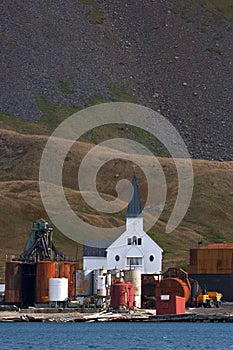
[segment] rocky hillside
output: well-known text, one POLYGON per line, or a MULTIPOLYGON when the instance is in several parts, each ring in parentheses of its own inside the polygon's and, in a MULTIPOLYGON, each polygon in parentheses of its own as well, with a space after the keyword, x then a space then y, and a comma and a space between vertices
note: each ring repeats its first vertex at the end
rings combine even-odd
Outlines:
POLYGON ((173 123, 183 137, 193 157, 212 160, 232 160, 233 152, 232 134, 233 122, 232 78, 233 50, 232 30, 233 10, 231 0, 218 1, 214 0, 147 0, 110 1, 96 0, 46 0, 32 1, 2 0, 0 6, 1 23, 0 28, 1 55, 0 66, 0 120, 4 127, 17 123, 12 116, 25 120, 38 120, 53 108, 62 107, 65 112, 63 118, 72 111, 91 103, 112 100, 116 93, 124 92, 124 100, 129 99, 159 111, 173 123))
MULTIPOLYGON (((168 158, 158 158, 166 175, 167 185, 167 199, 165 208, 157 223, 149 232, 151 236, 164 250, 164 269, 170 266, 180 266, 184 267, 188 264, 189 254, 189 249, 197 246, 201 240, 204 244, 216 242, 233 242, 232 232, 233 220, 233 188, 232 184, 233 170, 233 162, 219 162, 199 160, 193 160, 195 180, 193 196, 190 207, 180 226, 170 234, 165 233, 166 224, 171 214, 177 195, 178 187, 176 170, 172 160, 168 158)), ((0 259, 2 266, 6 254, 18 254, 22 253, 33 223, 38 218, 48 218, 44 209, 40 197, 38 180, 39 172, 39 164, 42 152, 48 137, 44 136, 25 135, 10 131, 0 130, 1 143, 0 158, 0 192, 1 196, 0 207, 0 259)), ((105 214, 94 210, 83 201, 76 182, 77 166, 93 145, 82 142, 76 142, 66 159, 63 172, 63 184, 67 200, 74 211, 84 221, 100 227, 115 227, 125 224, 125 210, 114 215, 105 214)), ((121 160, 113 160, 102 167, 98 173, 97 186, 99 193, 107 200, 113 200, 116 195, 116 185, 118 181, 125 178, 131 180, 134 169, 132 163, 121 160)), ((55 227, 54 237, 56 246, 67 255, 76 258, 82 258, 82 247, 61 234, 55 227)), ((136 168, 136 172, 143 205, 147 195, 147 182, 142 170, 136 168)), ((144 170, 150 167, 151 161, 143 156, 144 170)), ((112 152, 109 148, 105 151, 103 147, 103 152, 112 152)), ((2 275, 0 265, 0 280, 2 275)))

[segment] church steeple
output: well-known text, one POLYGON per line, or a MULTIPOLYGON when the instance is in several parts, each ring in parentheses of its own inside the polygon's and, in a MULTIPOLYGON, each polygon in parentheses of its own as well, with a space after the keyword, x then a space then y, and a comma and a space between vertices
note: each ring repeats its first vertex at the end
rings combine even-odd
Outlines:
POLYGON ((128 206, 127 215, 126 213, 126 218, 132 218, 143 217, 142 211, 140 198, 138 188, 136 177, 135 173, 134 172, 132 183, 132 185, 130 199, 128 206))

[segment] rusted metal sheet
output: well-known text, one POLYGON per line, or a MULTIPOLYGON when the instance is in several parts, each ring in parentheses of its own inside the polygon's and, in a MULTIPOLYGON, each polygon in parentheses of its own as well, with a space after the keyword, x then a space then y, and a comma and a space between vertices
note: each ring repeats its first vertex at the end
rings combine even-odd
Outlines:
POLYGON ((22 300, 22 271, 21 267, 22 263, 19 261, 7 261, 6 263, 5 278, 5 302, 11 304, 11 303, 20 304, 22 300))
POLYGON ((223 296, 222 300, 225 301, 233 302, 233 274, 190 274, 189 276, 194 279, 198 281, 199 285, 203 288, 204 287, 206 287, 207 291, 215 291, 219 292, 223 294, 223 296))
POLYGON ((190 265, 197 265, 197 249, 190 249, 190 265))

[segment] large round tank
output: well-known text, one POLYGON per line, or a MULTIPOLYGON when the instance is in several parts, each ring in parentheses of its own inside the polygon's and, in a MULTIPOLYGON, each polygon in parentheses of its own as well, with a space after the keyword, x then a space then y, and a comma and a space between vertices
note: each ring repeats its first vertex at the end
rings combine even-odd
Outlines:
POLYGON ((49 279, 59 277, 59 266, 57 262, 45 261, 40 261, 37 263, 36 274, 36 303, 48 303, 49 301, 49 279))
POLYGON ((124 272, 124 276, 125 282, 131 282, 134 286, 134 295, 136 306, 136 307, 140 308, 141 306, 141 271, 139 270, 125 270, 124 272))
POLYGON ((5 280, 5 302, 11 304, 11 303, 20 304, 22 300, 22 273, 21 264, 23 264, 19 261, 8 261, 7 263, 6 261, 5 280))
POLYGON ((67 300, 68 296, 68 278, 50 278, 49 281, 49 301, 63 301, 67 300))
POLYGON ((111 285, 111 306, 115 309, 124 309, 133 307, 133 303, 132 303, 134 299, 133 294, 134 296, 134 287, 130 282, 126 282, 122 281, 118 281, 111 285))
POLYGON ((72 299, 76 297, 76 264, 77 263, 73 262, 64 261, 59 263, 59 277, 62 278, 68 278, 68 294, 71 299, 72 299))
POLYGON ((190 296, 190 290, 187 284, 183 281, 178 278, 165 278, 157 285, 155 291, 156 297, 163 295, 179 296, 185 298, 185 302, 187 302, 190 296))

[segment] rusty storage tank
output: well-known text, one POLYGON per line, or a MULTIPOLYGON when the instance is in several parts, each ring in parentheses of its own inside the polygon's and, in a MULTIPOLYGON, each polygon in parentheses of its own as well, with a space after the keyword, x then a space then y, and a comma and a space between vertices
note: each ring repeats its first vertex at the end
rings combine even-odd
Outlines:
POLYGON ((59 276, 59 263, 55 262, 47 261, 40 261, 37 263, 36 274, 36 303, 40 303, 44 304, 45 303, 49 303, 49 279, 52 278, 58 278, 59 276))
POLYGON ((21 268, 22 262, 18 261, 7 261, 6 263, 5 276, 5 302, 9 304, 21 304, 22 298, 22 270, 21 268))
POLYGON ((233 243, 220 243, 216 244, 212 244, 193 249, 190 250, 190 264, 188 268, 188 272, 192 274, 233 274, 233 243))
POLYGON ((124 278, 125 282, 131 282, 134 286, 134 297, 136 305, 136 307, 141 308, 141 271, 139 270, 125 270, 124 273, 124 278))
POLYGON ((190 289, 188 285, 185 282, 178 278, 174 278, 170 277, 172 278, 166 278, 164 279, 157 285, 155 290, 156 298, 161 296, 162 295, 179 296, 184 298, 186 303, 187 302, 188 302, 190 295, 190 289))
POLYGON ((131 308, 134 306, 132 302, 132 295, 134 292, 134 286, 129 282, 124 282, 123 279, 112 284, 111 289, 111 306, 115 309, 124 309, 131 308))
POLYGON ((59 262, 59 277, 62 278, 67 278, 68 280, 68 296, 72 299, 74 299, 76 296, 76 264, 75 262, 63 261, 61 262, 59 262))

